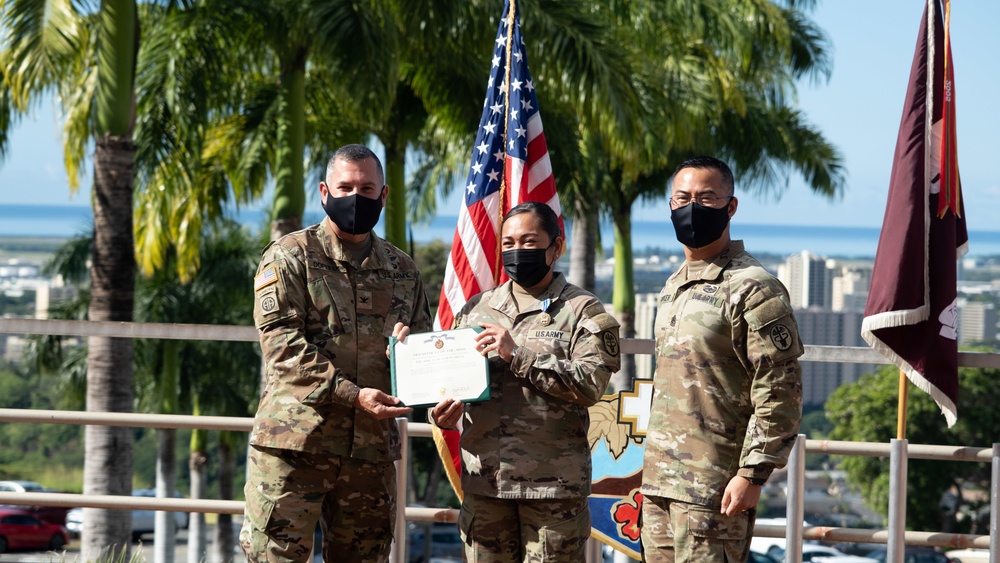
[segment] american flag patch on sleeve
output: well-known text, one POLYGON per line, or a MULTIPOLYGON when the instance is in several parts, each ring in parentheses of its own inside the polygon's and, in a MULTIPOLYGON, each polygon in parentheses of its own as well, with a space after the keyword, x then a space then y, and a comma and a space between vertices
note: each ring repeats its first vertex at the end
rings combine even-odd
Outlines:
POLYGON ((254 292, 277 281, 277 275, 275 266, 270 266, 254 278, 254 292))

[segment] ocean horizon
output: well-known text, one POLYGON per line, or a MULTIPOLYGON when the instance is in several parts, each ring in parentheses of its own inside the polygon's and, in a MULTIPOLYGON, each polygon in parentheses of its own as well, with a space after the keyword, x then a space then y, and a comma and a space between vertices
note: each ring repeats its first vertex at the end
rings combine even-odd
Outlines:
MULTIPOLYGON (((850 258, 873 258, 876 254, 880 227, 745 224, 736 219, 731 228, 732 238, 745 240, 746 249, 752 253, 786 255, 807 250, 820 256, 850 258)), ((67 238, 89 231, 92 224, 92 212, 89 207, 76 205, 46 205, 4 204, 0 207, 0 237, 44 237, 67 238)), ((633 221, 633 251, 639 253, 658 248, 666 252, 681 252, 681 246, 674 237, 672 225, 668 221, 633 221)), ((451 215, 438 215, 428 224, 412 225, 412 237, 417 242, 426 243, 436 239, 450 245, 458 217, 451 215)), ((970 231, 969 256, 989 256, 1000 255, 1000 231, 970 231)), ((266 223, 266 212, 259 209, 231 209, 228 216, 251 228, 263 228, 266 223)), ((610 223, 601 223, 601 246, 608 249, 613 245, 613 230, 610 223)), ((321 212, 306 212, 304 223, 308 225, 320 221, 323 216, 321 212)), ((381 235, 385 229, 380 221, 375 231, 381 235)), ((572 222, 567 220, 567 231, 571 234, 572 222)))

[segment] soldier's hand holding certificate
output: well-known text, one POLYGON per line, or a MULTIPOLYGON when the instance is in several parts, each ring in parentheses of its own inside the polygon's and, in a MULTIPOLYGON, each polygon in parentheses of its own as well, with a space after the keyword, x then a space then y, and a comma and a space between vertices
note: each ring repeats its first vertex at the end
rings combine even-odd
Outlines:
POLYGON ((394 338, 390 338, 390 354, 393 396, 399 398, 405 406, 419 406, 434 405, 447 398, 468 402, 486 400, 490 398, 488 360, 477 350, 476 336, 481 329, 463 328, 452 330, 410 334, 401 342, 394 338))

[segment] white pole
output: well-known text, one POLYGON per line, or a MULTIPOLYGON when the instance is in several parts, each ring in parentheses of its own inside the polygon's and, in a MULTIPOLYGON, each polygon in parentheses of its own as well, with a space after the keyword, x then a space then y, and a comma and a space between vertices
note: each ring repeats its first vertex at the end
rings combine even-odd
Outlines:
POLYGON ((907 468, 908 464, 907 439, 892 439, 890 449, 890 478, 888 535, 886 563, 903 563, 905 551, 906 502, 907 468))
POLYGON ((788 468, 788 477, 786 497, 786 548, 785 561, 802 561, 802 555, 804 510, 805 465, 806 443, 806 435, 799 434, 796 439, 789 457, 788 468))
POLYGON ((993 443, 992 468, 991 491, 990 526, 990 540, 989 557, 990 563, 1000 563, 1000 443, 993 443))
POLYGON ((401 442, 401 459, 395 462, 396 472, 396 520, 389 560, 393 563, 405 563, 406 547, 406 524, 405 511, 407 503, 407 483, 408 475, 407 471, 409 451, 408 444, 408 420, 404 418, 396 418, 401 442))

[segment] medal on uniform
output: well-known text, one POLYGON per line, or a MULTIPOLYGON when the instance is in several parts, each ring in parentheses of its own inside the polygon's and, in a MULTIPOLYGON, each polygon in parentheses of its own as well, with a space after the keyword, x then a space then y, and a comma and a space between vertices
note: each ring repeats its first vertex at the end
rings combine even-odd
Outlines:
POLYGON ((541 308, 542 314, 540 315, 539 322, 542 326, 548 326, 552 320, 551 315, 548 314, 547 311, 551 303, 551 298, 547 298, 541 302, 541 308))

